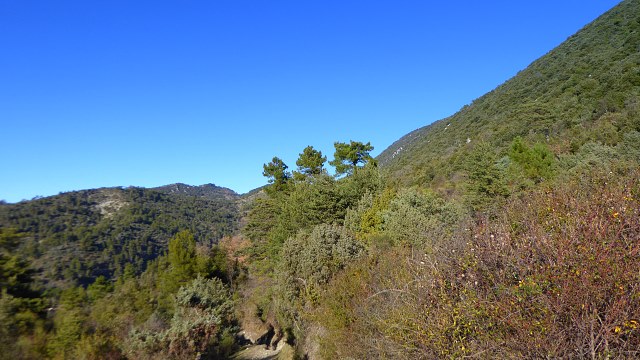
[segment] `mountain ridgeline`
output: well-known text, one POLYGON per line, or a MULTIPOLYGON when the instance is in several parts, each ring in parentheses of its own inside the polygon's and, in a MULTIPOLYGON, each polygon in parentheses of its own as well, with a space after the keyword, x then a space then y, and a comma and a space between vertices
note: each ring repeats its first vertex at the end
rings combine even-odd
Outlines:
POLYGON ((640 0, 625 0, 509 80, 451 116, 405 135, 373 160, 369 154, 374 146, 360 142, 336 143, 333 165, 338 175, 331 177, 325 167, 327 157, 311 145, 302 150, 293 173, 277 155, 262 167, 269 184, 242 196, 212 184, 197 186, 175 184, 154 188, 108 188, 78 191, 0 206, 0 358, 107 359, 431 359, 488 358, 511 359, 640 359, 640 0))
POLYGON ((232 190, 224 187, 219 187, 214 184, 206 184, 198 186, 193 186, 180 183, 172 184, 154 188, 151 189, 164 193, 169 194, 192 196, 216 200, 224 199, 229 200, 235 200, 240 196, 232 190))

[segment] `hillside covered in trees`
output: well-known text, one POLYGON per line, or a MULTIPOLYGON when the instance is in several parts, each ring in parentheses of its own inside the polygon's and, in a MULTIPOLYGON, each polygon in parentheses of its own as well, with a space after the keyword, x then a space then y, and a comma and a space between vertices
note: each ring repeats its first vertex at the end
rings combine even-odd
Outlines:
POLYGON ((640 31, 637 14, 637 4, 633 1, 624 1, 520 72, 514 77, 468 105, 452 116, 411 132, 394 143, 379 156, 380 164, 391 179, 399 180, 402 184, 428 186, 448 191, 461 190, 458 179, 464 175, 465 163, 478 144, 486 143, 497 157, 505 155, 515 138, 520 137, 530 144, 543 143, 567 166, 573 166, 567 156, 574 155, 582 161, 595 151, 602 150, 599 146, 613 147, 620 144, 636 144, 638 123, 640 74, 638 70, 640 31))
MULTIPOLYGON (((216 189, 211 185, 205 187, 206 193, 202 194, 202 187, 181 186, 181 193, 171 194, 170 189, 108 188, 65 193, 55 196, 0 206, 0 284, 3 290, 0 306, 0 344, 5 351, 0 357, 40 358, 44 356, 68 358, 77 358, 80 353, 69 351, 90 334, 94 339, 100 339, 91 311, 100 307, 94 302, 116 289, 139 297, 140 304, 128 308, 139 317, 145 312, 139 306, 143 303, 151 309, 168 305, 153 304, 159 300, 130 284, 152 275, 153 288, 162 288, 164 298, 172 297, 184 277, 195 277, 196 272, 222 276, 227 262, 216 245, 222 237, 237 231, 239 217, 235 193, 231 194, 227 189, 216 189), (184 274, 162 273, 168 279, 161 284, 159 269, 182 261, 198 262, 184 274), (171 251, 171 239, 188 244, 184 249, 171 251), (189 259, 172 260, 175 255, 189 259), (190 195, 189 190, 197 192, 198 196, 190 195), (10 349, 23 349, 14 353, 10 349)), ((108 357, 109 350, 92 355, 92 350, 85 348, 80 352, 91 358, 108 357)), ((125 315, 123 308, 116 307, 110 315, 101 308, 101 316, 125 315)), ((127 303, 112 303, 113 299, 103 300, 105 306, 119 306, 127 303)), ((91 344, 108 348, 100 340, 91 344)), ((133 315, 125 321, 135 321, 133 315)))
POLYGON ((276 155, 262 167, 269 185, 244 196, 208 184, 197 188, 178 183, 154 189, 118 188, 79 191, 0 207, 0 358, 168 359, 179 358, 251 358, 249 344, 266 348, 264 358, 354 359, 529 358, 602 358, 631 359, 640 357, 640 0, 624 1, 503 84, 450 117, 405 135, 374 160, 370 142, 336 142, 332 160, 311 145, 301 150, 293 169, 276 155))
POLYGON ((226 192, 216 196, 190 196, 182 194, 171 196, 159 190, 150 190, 139 188, 105 188, 101 189, 66 193, 51 197, 4 205, 0 209, 0 223, 3 227, 24 235, 20 242, 20 253, 40 269, 40 278, 46 282, 66 281, 75 284, 86 284, 95 280, 98 276, 117 277, 127 272, 138 274, 144 271, 148 262, 165 252, 169 238, 182 229, 191 231, 201 244, 214 245, 223 237, 236 231, 238 218, 236 205, 226 192))

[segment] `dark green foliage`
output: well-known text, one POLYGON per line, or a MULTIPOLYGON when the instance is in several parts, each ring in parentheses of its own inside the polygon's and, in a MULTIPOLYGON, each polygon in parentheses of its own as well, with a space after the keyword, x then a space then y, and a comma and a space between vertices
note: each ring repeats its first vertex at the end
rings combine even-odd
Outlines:
POLYGON ((274 214, 265 224, 263 234, 283 248, 276 262, 279 295, 273 298, 284 326, 291 326, 298 342, 320 341, 325 358, 572 358, 637 357, 638 332, 637 277, 634 241, 638 237, 637 208, 637 179, 640 112, 640 1, 625 1, 509 81, 447 119, 412 132, 381 154, 379 159, 391 189, 384 189, 372 174, 372 165, 359 169, 358 154, 349 144, 337 143, 334 164, 337 175, 350 175, 337 182, 291 187, 285 197, 270 198, 274 214), (354 233, 352 242, 367 249, 369 255, 335 263, 322 236, 311 236, 318 229, 328 227, 339 223, 354 233), (324 207, 312 207, 314 199, 323 199, 324 207), (401 189, 412 184, 422 189, 401 189), (456 204, 465 203, 470 214, 456 204))
POLYGON ((152 190, 171 195, 175 195, 192 196, 201 198, 205 198, 213 200, 226 199, 233 199, 239 197, 234 191, 227 188, 217 186, 214 184, 206 184, 198 186, 193 186, 181 183, 177 183, 175 184, 167 185, 150 189, 152 190))
POLYGON ((288 167, 281 159, 277 157, 273 157, 272 161, 267 164, 263 164, 263 176, 267 177, 268 181, 271 185, 267 189, 271 192, 277 192, 282 191, 285 189, 288 182, 292 175, 287 171, 288 167))
POLYGON ((475 146, 474 150, 470 153, 466 163, 466 167, 468 174, 468 192, 467 201, 475 211, 485 208, 494 202, 499 200, 508 194, 505 177, 505 169, 498 164, 497 157, 493 148, 487 143, 480 143, 475 146))
POLYGON ((130 326, 137 326, 156 314, 160 325, 168 322, 174 309, 172 296, 180 286, 190 281, 198 274, 208 277, 218 276, 227 280, 226 256, 214 245, 222 236, 235 230, 238 215, 234 199, 226 193, 219 197, 199 198, 182 195, 170 195, 150 190, 131 188, 127 189, 104 189, 73 192, 16 204, 4 204, 0 208, 0 345, 9 357, 30 359, 53 358, 122 359, 121 347, 130 326), (180 234, 171 251, 168 240, 181 229, 190 229, 180 234), (162 254, 168 251, 172 256, 172 267, 162 254), (77 285, 87 286, 85 290, 77 285))
POLYGON ((108 293, 112 292, 114 288, 112 283, 107 280, 104 276, 99 276, 95 281, 95 282, 89 285, 86 290, 89 301, 94 302, 100 299, 105 297, 108 293))
POLYGON ((181 231, 174 236, 169 242, 168 258, 172 273, 178 282, 181 282, 187 279, 193 278, 197 268, 196 251, 196 244, 195 239, 189 231, 181 231))
MULTIPOLYGON (((354 206, 362 196, 367 192, 375 193, 384 188, 384 182, 376 163, 372 161, 367 163, 365 166, 356 168, 358 169, 352 175, 338 181, 341 189, 341 193, 344 198, 342 201, 346 204, 344 210, 348 207, 354 206)), ((344 212, 339 216, 344 218, 344 212)))
POLYGON ((520 172, 527 178, 537 183, 547 179, 551 179, 554 172, 553 166, 555 161, 553 153, 544 145, 540 143, 536 143, 532 148, 528 147, 524 142, 521 137, 517 137, 512 143, 509 154, 509 156, 517 166, 516 172, 520 172))
POLYGON ((0 348, 2 351, 0 358, 12 359, 17 358, 42 358, 46 353, 46 341, 43 314, 46 308, 46 302, 39 298, 21 298, 12 296, 4 292, 0 294, 0 348))
POLYGON ((299 327, 304 325, 302 308, 307 304, 311 306, 328 281, 354 258, 364 252, 364 244, 358 241, 341 226, 349 208, 356 205, 363 195, 377 193, 384 187, 376 165, 369 163, 352 174, 339 180, 323 172, 306 181, 291 182, 285 192, 268 192, 268 197, 258 199, 249 213, 249 218, 244 232, 252 241, 252 245, 248 250, 251 271, 277 279, 278 287, 256 290, 262 293, 259 310, 261 318, 277 318, 292 338, 304 336, 299 327))
POLYGON ((62 291, 53 316, 45 353, 50 357, 103 359, 102 358, 175 358, 194 357, 197 351, 208 358, 214 358, 228 354, 236 346, 234 335, 237 331, 233 314, 233 304, 227 287, 223 282, 232 280, 227 270, 226 257, 217 247, 206 249, 196 246, 194 236, 189 231, 182 231, 171 239, 168 254, 150 262, 146 270, 139 276, 122 277, 114 284, 100 277, 85 290, 81 287, 73 287, 62 291))
POLYGON ((0 228, 0 293, 6 294, 18 297, 33 297, 34 293, 31 289, 31 285, 33 272, 25 258, 15 251, 25 237, 25 233, 19 233, 14 229, 10 228, 6 229, 0 228))
POLYGON ((167 257, 168 270, 159 276, 164 291, 174 293, 177 289, 197 276, 212 278, 216 277, 225 280, 228 278, 227 273, 226 255, 215 245, 211 247, 203 247, 197 248, 195 238, 191 232, 185 230, 176 234, 169 242, 169 247, 167 257))
POLYGON ((4 352, 0 356, 13 357, 27 357, 39 352, 38 337, 34 335, 34 331, 42 331, 43 322, 42 318, 47 302, 41 296, 40 289, 33 284, 32 276, 34 272, 29 263, 22 255, 15 251, 25 238, 25 234, 19 233, 14 229, 8 228, 0 228, 0 347, 4 352))
POLYGON ((297 172, 294 172, 294 176, 299 180, 304 180, 310 177, 316 176, 322 174, 324 171, 323 166, 327 159, 320 151, 316 150, 311 146, 307 146, 299 156, 298 160, 295 162, 298 168, 297 172))
POLYGON ((256 266, 266 272, 272 271, 279 258, 280 249, 285 240, 295 235, 302 229, 309 229, 316 225, 323 224, 342 223, 348 208, 355 205, 364 193, 377 191, 381 186, 381 180, 377 168, 371 164, 361 168, 351 176, 338 180, 326 174, 317 175, 312 182, 296 182, 289 185, 286 192, 269 192, 269 197, 256 200, 255 204, 249 213, 248 223, 244 230, 245 235, 252 240, 253 245, 250 251, 256 266))
POLYGON ((88 317, 85 308, 87 300, 87 295, 83 288, 79 287, 77 288, 70 288, 63 291, 60 297, 59 303, 56 309, 54 324, 55 331, 51 339, 47 345, 48 351, 50 355, 65 358, 72 358, 77 356, 75 353, 75 346, 80 339, 84 331, 84 323, 88 317))
MULTIPOLYGON (((248 221, 243 230, 244 235, 253 241, 253 246, 254 254, 263 254, 263 256, 274 255, 273 253, 264 248, 270 236, 268 235, 274 230, 277 225, 278 219, 278 215, 280 211, 280 203, 270 196, 266 198, 259 198, 254 201, 248 215, 248 221)), ((264 259, 261 255, 260 259, 264 259)))
POLYGON ((226 282, 232 282, 234 277, 239 274, 234 274, 232 264, 228 263, 227 255, 217 244, 209 248, 207 247, 201 247, 197 248, 196 261, 197 262, 196 273, 207 278, 218 278, 226 282))
POLYGON ((299 156, 294 182, 283 161, 276 157, 262 168, 271 185, 242 198, 248 212, 244 233, 253 244, 244 253, 250 276, 261 276, 249 291, 238 284, 239 261, 232 263, 216 241, 236 230, 239 214, 233 194, 214 186, 194 187, 178 184, 157 189, 105 189, 71 193, 12 205, 0 204, 0 356, 11 358, 159 359, 182 358, 227 358, 235 348, 235 335, 239 330, 233 302, 251 292, 255 306, 248 311, 281 328, 300 351, 319 344, 325 358, 631 358, 640 356, 638 268, 640 132, 640 0, 626 1, 500 87, 445 120, 410 133, 380 156, 387 182, 368 153, 374 148, 361 142, 335 143, 336 178, 323 170, 326 157, 309 145, 299 156))
POLYGON ((361 142, 356 142, 351 140, 349 144, 345 143, 337 142, 334 143, 335 150, 334 157, 330 164, 335 167, 337 176, 338 175, 352 174, 359 164, 363 165, 374 159, 368 154, 375 148, 368 142, 365 144, 361 142))

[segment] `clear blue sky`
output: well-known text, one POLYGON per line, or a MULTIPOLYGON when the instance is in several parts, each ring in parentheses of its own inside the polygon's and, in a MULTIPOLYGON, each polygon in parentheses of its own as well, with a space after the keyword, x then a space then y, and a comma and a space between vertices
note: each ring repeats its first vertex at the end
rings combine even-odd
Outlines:
POLYGON ((159 1, 62 1, 0 0, 0 198, 10 202, 72 190, 109 186, 156 186, 178 182, 193 184, 214 183, 242 193, 264 184, 261 165, 278 155, 293 169, 298 154, 309 144, 333 158, 333 141, 371 141, 376 155, 406 133, 451 114, 508 79, 614 5, 619 1, 601 0, 481 1, 381 1, 279 0, 159 1))

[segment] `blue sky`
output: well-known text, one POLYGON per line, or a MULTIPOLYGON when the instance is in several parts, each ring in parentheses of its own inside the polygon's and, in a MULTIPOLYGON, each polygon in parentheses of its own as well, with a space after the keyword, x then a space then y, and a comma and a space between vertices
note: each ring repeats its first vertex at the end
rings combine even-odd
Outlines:
POLYGON ((178 182, 193 184, 215 183, 241 193, 263 185, 262 164, 279 155, 292 169, 302 148, 310 144, 332 158, 334 141, 371 141, 376 155, 406 133, 451 114, 508 79, 619 2, 606 0, 474 1, 253 1, 235 0, 199 1, 50 1, 0 0, 0 198, 10 202, 67 191, 108 186, 157 186, 178 182))

